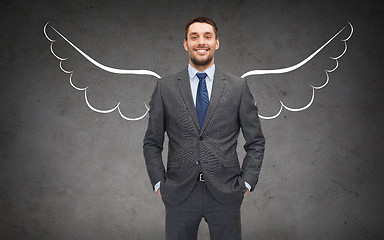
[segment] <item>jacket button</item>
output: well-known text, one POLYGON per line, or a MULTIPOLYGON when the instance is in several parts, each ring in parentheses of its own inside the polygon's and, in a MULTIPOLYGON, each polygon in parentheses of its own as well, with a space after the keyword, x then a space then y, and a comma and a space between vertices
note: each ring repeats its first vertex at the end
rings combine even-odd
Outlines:
POLYGON ((200 141, 203 140, 203 136, 200 136, 199 139, 200 141))

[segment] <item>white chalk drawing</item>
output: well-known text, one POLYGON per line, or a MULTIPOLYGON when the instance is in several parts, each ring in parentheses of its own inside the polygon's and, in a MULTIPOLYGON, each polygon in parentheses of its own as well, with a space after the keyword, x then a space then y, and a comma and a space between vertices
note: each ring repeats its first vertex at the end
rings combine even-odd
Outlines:
MULTIPOLYGON (((307 63, 312 59, 341 33, 349 26, 350 32, 347 38, 341 40, 344 44, 344 49, 342 53, 336 57, 329 57, 337 63, 333 69, 324 69, 326 76, 326 80, 324 84, 320 86, 315 86, 311 85, 312 91, 312 97, 308 104, 299 108, 293 108, 289 107, 280 100, 281 105, 279 110, 275 115, 269 116, 258 115, 262 119, 269 120, 277 118, 279 116, 283 109, 294 112, 302 111, 310 107, 314 101, 315 91, 321 89, 327 85, 329 81, 329 74, 337 69, 339 65, 338 60, 347 52, 347 42, 352 35, 354 30, 352 24, 348 22, 348 24, 340 30, 318 49, 302 61, 292 66, 279 69, 255 70, 248 71, 240 77, 243 78, 254 75, 281 74, 293 71, 301 67, 307 63)), ((72 81, 72 76, 74 71, 65 70, 62 66, 63 61, 67 60, 67 58, 63 58, 57 55, 53 50, 53 43, 56 41, 48 36, 46 29, 49 23, 49 22, 44 25, 43 31, 46 38, 51 42, 50 47, 51 52, 59 61, 59 67, 64 73, 69 74, 69 81, 72 87, 80 91, 84 91, 85 102, 90 109, 99 113, 110 113, 117 110, 122 118, 130 121, 134 121, 142 119, 147 115, 149 108, 146 103, 144 103, 146 110, 144 114, 135 118, 126 117, 120 110, 120 102, 117 103, 116 106, 110 109, 102 110, 93 107, 89 102, 87 96, 87 88, 89 87, 82 88, 75 86, 72 81)), ((98 62, 85 53, 52 26, 50 26, 56 33, 78 52, 90 62, 99 68, 108 72, 116 74, 127 74, 146 75, 153 76, 160 79, 160 75, 150 70, 133 70, 119 69, 106 66, 98 62)))
MULTIPOLYGON (((72 87, 80 91, 84 91, 85 102, 90 109, 96 112, 101 113, 111 113, 117 109, 120 115, 123 119, 131 121, 135 121, 139 120, 143 118, 148 114, 149 108, 146 103, 144 103, 146 111, 143 115, 135 118, 131 118, 126 116, 121 112, 120 107, 120 102, 117 103, 115 107, 105 110, 101 110, 94 107, 90 104, 87 95, 87 91, 88 87, 82 88, 75 86, 72 81, 72 76, 75 71, 69 71, 65 70, 62 66, 62 62, 69 58, 63 58, 58 56, 53 50, 53 44, 56 40, 50 38, 47 34, 46 29, 49 22, 44 25, 44 33, 47 39, 51 42, 50 49, 52 54, 59 60, 60 60, 59 65, 60 69, 65 73, 70 75, 69 80, 72 87)), ((146 70, 128 70, 112 68, 101 64, 86 54, 71 42, 58 31, 51 26, 51 28, 77 51, 89 61, 93 64, 102 69, 109 72, 117 74, 130 74, 145 75, 149 75, 154 76, 158 78, 162 78, 158 74, 152 71, 146 70)))
MULTIPOLYGON (((287 109, 286 110, 295 112, 302 111, 310 107, 314 100, 315 94, 315 90, 321 89, 327 85, 329 81, 329 73, 334 71, 339 67, 338 59, 342 57, 346 53, 347 49, 347 42, 353 34, 353 28, 352 24, 348 22, 350 29, 350 33, 347 38, 341 40, 344 44, 344 50, 339 56, 335 57, 329 57, 334 60, 335 60, 336 64, 334 68, 329 70, 327 69, 324 70, 326 75, 326 80, 324 84, 320 86, 312 86, 311 84, 312 90, 312 95, 311 99, 308 104, 303 107, 299 108, 291 108, 287 106, 280 100, 281 107, 277 114, 270 116, 263 116, 259 115, 260 118, 268 120, 273 119, 279 116, 283 108, 287 109)), ((295 70, 301 67, 308 62, 320 52, 324 48, 335 38, 348 26, 345 26, 330 39, 317 50, 304 60, 293 66, 280 69, 260 70, 253 70, 243 74, 241 77, 242 78, 253 75, 279 74, 290 72, 295 70)))

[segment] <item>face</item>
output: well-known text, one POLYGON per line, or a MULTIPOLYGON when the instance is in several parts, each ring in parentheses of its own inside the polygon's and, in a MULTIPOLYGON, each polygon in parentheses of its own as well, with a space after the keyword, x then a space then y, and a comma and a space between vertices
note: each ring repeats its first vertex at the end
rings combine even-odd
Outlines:
POLYGON ((213 27, 210 24, 197 22, 190 25, 187 36, 187 40, 184 40, 184 47, 187 52, 188 50, 190 60, 190 64, 197 69, 204 69, 208 68, 213 65, 214 61, 214 56, 215 50, 219 49, 219 42, 218 38, 216 38, 213 27))

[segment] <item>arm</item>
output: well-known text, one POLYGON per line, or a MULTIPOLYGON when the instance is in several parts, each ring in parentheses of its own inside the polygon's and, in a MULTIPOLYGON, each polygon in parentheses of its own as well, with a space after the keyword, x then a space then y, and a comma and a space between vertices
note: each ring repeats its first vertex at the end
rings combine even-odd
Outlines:
POLYGON ((159 182, 164 179, 165 171, 164 165, 162 159, 162 154, 164 138, 165 127, 164 114, 164 109, 161 96, 161 86, 159 81, 158 81, 150 102, 150 106, 148 126, 143 142, 143 151, 148 173, 151 183, 153 187, 159 182))
POLYGON ((239 116, 241 129, 246 142, 244 146, 244 150, 246 151, 246 155, 243 161, 242 168, 242 177, 244 181, 248 183, 251 187, 251 192, 254 188, 257 183, 264 155, 265 138, 264 137, 261 128, 260 120, 258 116, 258 109, 255 103, 252 95, 246 81, 244 81, 241 103, 239 111, 239 116))

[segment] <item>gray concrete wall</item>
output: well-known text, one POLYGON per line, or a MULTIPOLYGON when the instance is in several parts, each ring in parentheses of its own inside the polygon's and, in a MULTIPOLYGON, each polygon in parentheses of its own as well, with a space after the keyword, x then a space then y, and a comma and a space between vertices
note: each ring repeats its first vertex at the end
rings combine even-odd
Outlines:
MULTIPOLYGON (((219 26, 221 45, 216 57, 216 66, 239 76, 248 70, 286 67, 297 63, 309 55, 349 22, 353 24, 356 31, 348 43, 348 51, 339 61, 339 68, 331 74, 329 84, 321 90, 317 91, 313 105, 305 111, 296 113, 285 111, 275 120, 262 121, 267 147, 259 183, 255 191, 247 195, 242 208, 243 232, 244 239, 289 239, 336 239, 341 240, 384 239, 383 174, 383 103, 382 98, 383 80, 383 4, 365 1, 143 1, 0 1, 0 72, 0 239, 164 239, 164 208, 160 199, 152 192, 142 154, 142 139, 146 129, 147 117, 137 122, 124 121, 117 113, 103 114, 92 112, 84 102, 84 93, 70 86, 68 76, 59 69, 58 63, 49 50, 50 43, 43 34, 43 26, 48 22, 95 59, 109 66, 128 69, 150 69, 164 76, 177 72, 187 65, 187 55, 182 46, 183 28, 187 20, 198 15, 211 16, 219 26)), ((106 73, 93 66, 67 45, 50 29, 48 35, 58 40, 54 50, 70 59, 62 65, 75 71, 73 81, 80 86, 89 86, 89 100, 98 108, 108 108, 121 100, 123 112, 136 117, 144 112, 143 103, 149 101, 156 79, 152 77, 123 76, 106 73)), ((281 99, 294 108, 306 104, 311 97, 311 86, 325 82, 324 68, 333 68, 334 62, 327 57, 339 55, 342 45, 338 39, 308 64, 293 73, 275 76, 249 77, 249 84, 262 114, 271 115, 277 111, 281 99)), ((208 239, 208 230, 206 224, 202 222, 198 239, 208 239)), ((241 137, 239 141, 239 157, 244 156, 241 137)))

